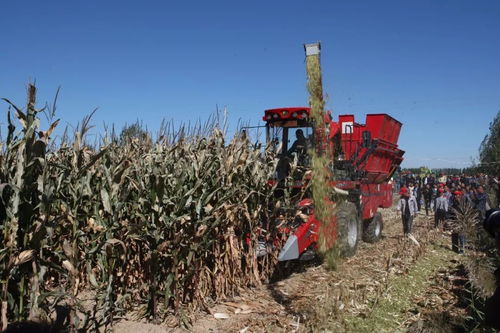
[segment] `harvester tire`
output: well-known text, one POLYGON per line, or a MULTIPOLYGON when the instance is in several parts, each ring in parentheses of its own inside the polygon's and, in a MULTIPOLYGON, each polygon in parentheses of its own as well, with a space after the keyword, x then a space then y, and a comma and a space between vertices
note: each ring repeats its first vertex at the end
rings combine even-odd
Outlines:
POLYGON ((357 209, 355 204, 351 202, 345 201, 337 208, 336 218, 337 216, 338 243, 341 257, 350 257, 355 255, 359 241, 361 238, 361 225, 357 209))
POLYGON ((383 228, 383 219, 381 214, 377 211, 371 219, 364 221, 363 241, 369 243, 374 243, 379 241, 381 237, 383 228))

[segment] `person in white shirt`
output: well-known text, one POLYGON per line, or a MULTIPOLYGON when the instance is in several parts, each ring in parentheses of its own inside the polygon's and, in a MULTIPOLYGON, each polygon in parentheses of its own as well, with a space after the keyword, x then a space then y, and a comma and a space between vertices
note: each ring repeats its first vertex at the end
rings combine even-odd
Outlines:
POLYGON ((405 235, 411 234, 412 229, 413 219, 416 216, 418 208, 415 196, 411 195, 406 187, 402 187, 400 191, 401 198, 398 203, 398 209, 401 213, 402 220, 403 226, 403 231, 405 235))
POLYGON ((439 193, 435 203, 435 228, 439 228, 441 224, 444 228, 444 223, 446 218, 449 206, 449 200, 445 197, 443 188, 440 188, 438 193, 439 193))

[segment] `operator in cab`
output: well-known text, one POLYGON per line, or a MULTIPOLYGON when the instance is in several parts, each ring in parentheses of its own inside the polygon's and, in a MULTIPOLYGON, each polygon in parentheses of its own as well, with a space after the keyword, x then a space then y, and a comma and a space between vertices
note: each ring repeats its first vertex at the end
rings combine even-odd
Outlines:
POLYGON ((295 152, 299 154, 302 154, 306 152, 307 146, 307 140, 305 137, 302 129, 298 129, 295 134, 296 136, 296 140, 288 151, 289 156, 290 155, 295 152))

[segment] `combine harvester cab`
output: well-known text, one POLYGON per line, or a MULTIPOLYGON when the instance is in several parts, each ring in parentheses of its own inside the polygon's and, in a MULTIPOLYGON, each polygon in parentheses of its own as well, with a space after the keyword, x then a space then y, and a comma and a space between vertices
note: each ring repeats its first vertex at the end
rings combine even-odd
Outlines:
MULTIPOLYGON (((287 166, 294 157, 303 168, 307 168, 308 156, 299 156, 308 152, 289 152, 293 134, 298 138, 297 131, 302 131, 308 149, 329 149, 333 164, 331 186, 332 190, 345 194, 347 199, 337 206, 331 230, 323 230, 328 248, 339 244, 342 256, 351 256, 355 254, 359 241, 375 242, 380 239, 383 226, 382 217, 377 208, 387 208, 391 206, 393 193, 391 178, 403 159, 404 152, 398 148, 397 142, 402 124, 387 114, 367 114, 365 124, 356 123, 353 115, 340 115, 337 122, 333 121, 329 112, 325 113, 325 126, 327 133, 321 141, 314 138, 315 131, 310 121, 310 109, 306 107, 267 109, 263 119, 266 123, 267 143, 276 145, 279 155, 278 168, 274 182, 282 182, 290 170, 287 166)), ((296 219, 292 222, 291 232, 279 256, 279 261, 284 261, 302 258, 305 253, 316 249, 321 223, 314 215, 314 206, 312 198, 302 198, 297 203, 296 209, 301 212, 301 223, 297 224, 296 219)), ((306 186, 307 177, 293 181, 292 191, 298 192, 306 186)))

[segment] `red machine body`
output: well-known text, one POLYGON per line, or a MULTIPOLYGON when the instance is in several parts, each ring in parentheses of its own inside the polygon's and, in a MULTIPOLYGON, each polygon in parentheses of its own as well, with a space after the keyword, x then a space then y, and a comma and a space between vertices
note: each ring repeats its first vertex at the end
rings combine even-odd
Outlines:
MULTIPOLYGON (((325 112, 325 126, 326 132, 313 138, 314 146, 332 150, 330 156, 335 156, 334 165, 342 165, 346 170, 350 170, 350 176, 342 178, 334 174, 330 186, 349 192, 359 198, 359 202, 355 202, 358 209, 359 219, 369 223, 377 213, 379 208, 387 208, 391 206, 393 190, 391 182, 391 177, 403 160, 404 151, 400 150, 397 144, 402 124, 387 114, 368 114, 364 124, 356 122, 353 115, 340 115, 337 121, 333 121, 330 112, 325 112), (335 146, 340 151, 335 152, 335 146)), ((266 110, 263 119, 266 123, 268 140, 272 131, 281 130, 283 138, 282 150, 287 152, 288 132, 298 128, 304 129, 311 128, 311 138, 315 135, 310 122, 310 108, 304 107, 291 107, 266 110)), ((315 217, 312 208, 305 222, 296 228, 285 245, 280 256, 280 261, 289 260, 298 258, 302 253, 316 244, 321 223, 315 217)), ((334 227, 330 232, 328 244, 334 246, 338 232, 334 227)), ((297 204, 299 209, 313 204, 311 199, 305 199, 297 204)))

